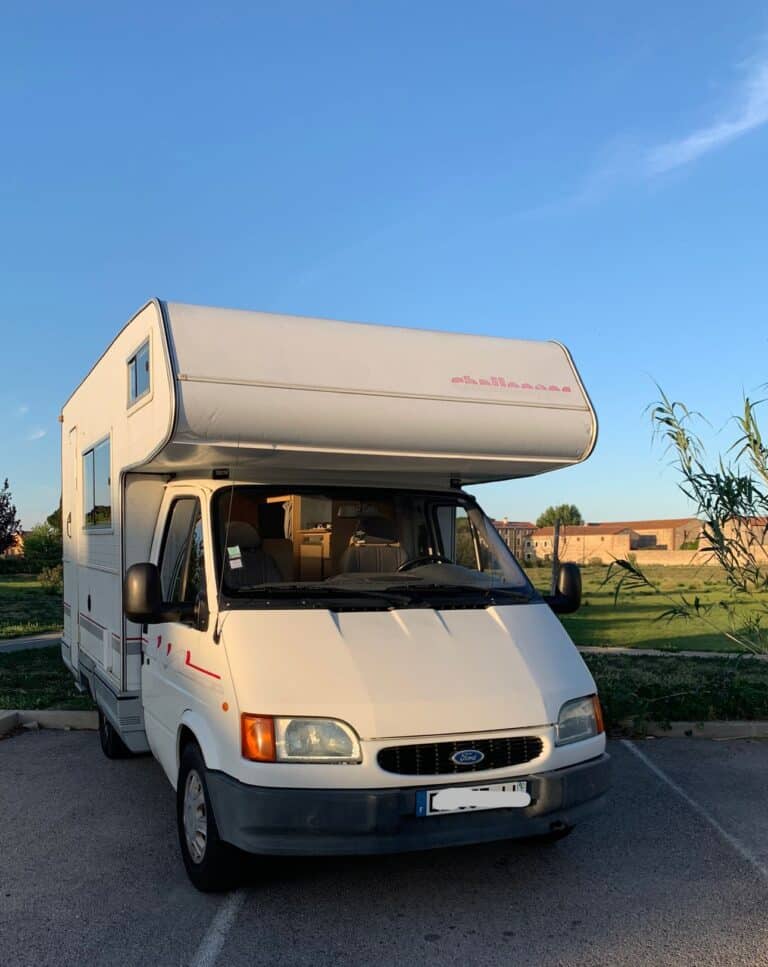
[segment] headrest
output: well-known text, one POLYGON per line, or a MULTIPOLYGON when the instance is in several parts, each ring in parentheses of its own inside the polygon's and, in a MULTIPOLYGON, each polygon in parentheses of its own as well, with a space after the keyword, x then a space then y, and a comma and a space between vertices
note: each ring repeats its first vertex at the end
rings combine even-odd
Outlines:
POLYGON ((393 521, 383 517, 369 517, 359 519, 352 540, 356 544, 386 544, 397 543, 398 539, 393 521))
POLYGON ((238 546, 242 549, 253 549, 261 546, 261 539, 258 531, 252 523, 241 521, 231 521, 227 532, 227 546, 238 546))

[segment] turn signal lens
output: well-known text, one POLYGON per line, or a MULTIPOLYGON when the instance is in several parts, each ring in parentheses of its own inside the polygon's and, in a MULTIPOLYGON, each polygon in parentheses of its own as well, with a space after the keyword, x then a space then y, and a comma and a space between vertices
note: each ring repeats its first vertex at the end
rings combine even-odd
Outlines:
POLYGON ((600 700, 597 694, 592 696, 592 697, 597 733, 598 734, 605 732, 603 713, 600 700))
POLYGON ((272 717, 247 714, 243 713, 241 717, 241 745, 243 757, 254 761, 271 762, 276 761, 274 721, 272 717))

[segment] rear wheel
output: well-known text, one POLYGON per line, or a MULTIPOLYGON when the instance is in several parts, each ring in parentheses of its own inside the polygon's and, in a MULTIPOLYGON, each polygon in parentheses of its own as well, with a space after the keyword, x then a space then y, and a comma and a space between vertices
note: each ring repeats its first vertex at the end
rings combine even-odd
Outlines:
POLYGON ((102 750, 107 758, 114 759, 125 758, 131 756, 131 752, 125 744, 117 731, 102 710, 98 708, 99 724, 99 736, 102 750))
POLYGON ((236 885, 240 867, 239 850, 220 839, 207 787, 205 764, 199 747, 193 742, 183 748, 177 786, 177 820, 179 839, 182 856, 187 873, 194 886, 202 892, 212 892, 230 889, 236 885))

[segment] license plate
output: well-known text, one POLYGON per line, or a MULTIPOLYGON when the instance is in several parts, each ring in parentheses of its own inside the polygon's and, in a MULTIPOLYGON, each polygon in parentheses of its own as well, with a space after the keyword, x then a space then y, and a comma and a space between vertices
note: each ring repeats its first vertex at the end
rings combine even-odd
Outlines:
POLYGON ((453 787, 431 790, 419 790, 416 795, 416 815, 420 817, 464 811, 473 811, 506 808, 523 808, 531 803, 527 781, 516 781, 476 787, 453 787))

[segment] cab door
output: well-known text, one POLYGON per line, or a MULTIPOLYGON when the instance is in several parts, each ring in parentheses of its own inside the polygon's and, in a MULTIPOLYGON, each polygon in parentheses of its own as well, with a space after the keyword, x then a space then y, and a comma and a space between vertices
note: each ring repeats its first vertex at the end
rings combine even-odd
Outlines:
POLYGON ((224 661, 221 648, 213 642, 212 624, 208 614, 208 602, 215 602, 215 585, 212 579, 213 563, 207 537, 210 527, 206 509, 199 493, 176 491, 166 505, 165 524, 157 558, 164 601, 169 608, 177 606, 196 613, 181 620, 149 625, 142 671, 142 695, 149 743, 172 782, 176 781, 176 745, 179 724, 186 709, 207 712, 221 688, 224 661))

